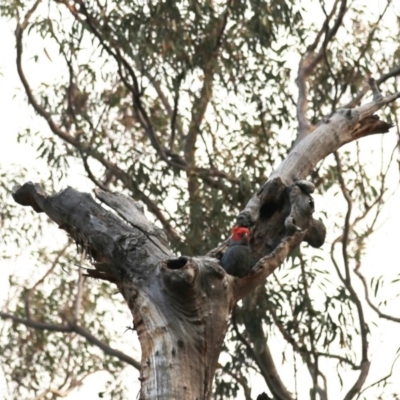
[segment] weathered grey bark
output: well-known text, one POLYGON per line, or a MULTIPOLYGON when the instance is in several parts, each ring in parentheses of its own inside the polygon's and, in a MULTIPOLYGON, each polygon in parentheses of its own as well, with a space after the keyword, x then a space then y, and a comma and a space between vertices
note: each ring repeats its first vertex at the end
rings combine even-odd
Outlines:
POLYGON ((96 197, 116 212, 107 211, 88 194, 83 194, 69 188, 49 197, 38 185, 29 183, 13 188, 13 198, 20 204, 31 207, 38 212, 44 212, 85 249, 93 261, 94 268, 87 271, 88 276, 113 281, 122 293, 131 311, 142 349, 141 372, 141 399, 158 399, 201 400, 210 398, 213 379, 231 311, 236 302, 265 280, 283 261, 289 253, 304 240, 316 247, 321 246, 326 235, 323 224, 313 219, 312 184, 304 180, 319 161, 344 144, 370 134, 387 132, 391 126, 373 115, 375 111, 399 97, 400 93, 384 98, 375 94, 373 102, 354 110, 340 110, 299 143, 265 184, 252 198, 243 212, 238 216, 237 223, 252 227, 252 248, 257 262, 249 274, 241 279, 227 275, 218 262, 225 248, 225 243, 202 258, 174 257, 163 232, 147 221, 139 204, 122 195, 96 190, 96 197))

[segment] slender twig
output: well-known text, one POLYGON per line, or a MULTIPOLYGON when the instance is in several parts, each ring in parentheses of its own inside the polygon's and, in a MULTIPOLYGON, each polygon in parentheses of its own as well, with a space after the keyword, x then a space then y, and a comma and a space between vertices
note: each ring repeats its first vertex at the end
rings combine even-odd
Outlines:
MULTIPOLYGON (((299 346, 295 339, 293 338, 285 328, 282 323, 278 318, 273 306, 269 305, 267 310, 270 312, 275 324, 285 340, 293 347, 294 351, 300 355, 305 363, 308 364, 309 362, 309 352, 304 348, 299 346)), ((336 359, 350 366, 355 370, 359 370, 361 367, 345 357, 339 355, 328 353, 321 352, 317 352, 317 356, 327 358, 336 359)))
MULTIPOLYGON (((388 0, 384 9, 378 17, 377 21, 372 24, 372 28, 369 33, 365 44, 360 52, 358 59, 356 61, 354 66, 350 72, 347 77, 347 82, 351 82, 354 76, 354 72, 360 65, 361 60, 369 48, 370 45, 379 26, 381 21, 385 15, 388 10, 392 0, 388 0)), ((369 89, 369 85, 365 84, 361 91, 357 94, 353 100, 344 107, 346 108, 351 108, 357 105, 358 103, 369 89)), ((343 85, 339 98, 341 98, 344 93, 348 85, 343 85)), ((389 74, 384 75, 376 81, 378 84, 382 83, 381 79, 386 75, 389 75, 385 80, 394 75, 389 74)), ((400 73, 400 68, 396 68, 392 71, 399 70, 398 73, 400 73)))
POLYGON ((339 2, 339 0, 335 0, 335 2, 332 7, 332 9, 329 15, 325 14, 326 19, 325 20, 323 25, 319 31, 318 32, 314 41, 308 48, 308 52, 313 52, 317 49, 319 42, 321 38, 327 30, 327 28, 329 32, 329 23, 332 18, 336 12, 337 7, 339 2))
POLYGON ((133 102, 133 107, 140 124, 144 130, 151 144, 156 151, 160 158, 168 164, 175 167, 182 168, 182 165, 169 159, 166 155, 160 144, 152 125, 150 118, 143 105, 141 99, 141 91, 137 76, 132 67, 122 54, 118 46, 112 46, 108 45, 98 28, 99 23, 93 17, 88 10, 86 4, 80 0, 76 0, 80 6, 80 12, 86 17, 85 21, 93 34, 99 41, 104 50, 117 62, 119 76, 131 93, 133 102), (133 83, 129 83, 125 75, 124 71, 127 71, 132 82, 133 83))

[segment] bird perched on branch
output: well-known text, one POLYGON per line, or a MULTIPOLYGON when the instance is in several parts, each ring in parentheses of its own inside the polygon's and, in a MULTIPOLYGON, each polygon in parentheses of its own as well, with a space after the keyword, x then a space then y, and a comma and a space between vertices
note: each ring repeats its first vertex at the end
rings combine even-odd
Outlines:
POLYGON ((248 228, 237 226, 232 229, 232 235, 228 247, 221 260, 221 264, 227 273, 233 276, 242 277, 246 275, 250 270, 252 266, 252 261, 251 250, 249 245, 250 237, 250 232, 248 228))

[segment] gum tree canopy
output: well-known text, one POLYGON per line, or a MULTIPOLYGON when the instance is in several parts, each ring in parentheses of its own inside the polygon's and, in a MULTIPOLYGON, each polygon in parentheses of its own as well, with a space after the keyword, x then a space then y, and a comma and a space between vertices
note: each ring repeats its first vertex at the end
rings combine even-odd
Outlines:
MULTIPOLYGON (((15 185, 11 191, 14 201, 46 215, 70 236, 67 244, 51 258, 50 247, 38 251, 36 281, 10 280, 10 295, 0 313, 5 325, 0 338, 2 368, 14 398, 50 399, 69 395, 89 375, 105 369, 112 375, 111 383, 98 397, 127 398, 120 374, 127 364, 139 371, 141 399, 269 398, 282 400, 342 398, 348 400, 379 393, 389 382, 397 357, 387 361, 388 374, 381 379, 370 379, 372 326, 381 317, 396 325, 400 319, 387 313, 369 293, 371 283, 376 297, 385 280, 381 277, 366 278, 362 271, 365 250, 388 194, 387 177, 392 168, 397 142, 379 138, 398 122, 396 78, 400 73, 399 26, 400 10, 389 0, 372 11, 366 1, 291 1, 126 1, 70 0, 16 1, 1 2, 1 14, 15 23, 16 69, 32 110, 47 123, 49 129, 35 133, 28 129, 19 138, 33 145, 49 167, 40 184, 15 185), (251 234, 250 244, 254 265, 248 274, 240 278, 228 275, 219 264, 233 225, 249 227, 251 234), (128 306, 141 347, 141 360, 119 350, 119 333, 112 323, 115 312, 128 306), (83 170, 96 197, 69 187, 60 191, 59 180, 72 173, 69 165, 83 170), (371 173, 370 156, 357 141, 339 153, 341 146, 375 134, 375 147, 381 146, 371 173), (58 71, 49 81, 33 85, 32 60, 58 71), (319 203, 340 195, 341 211, 327 203, 314 220, 314 191, 319 203), (249 377, 262 377, 262 385, 252 389, 249 377), (116 288, 125 302, 114 297, 116 288), (81 255, 76 262, 76 250, 75 243, 81 255)), ((14 240, 29 242, 38 231, 30 214, 21 215, 21 208, 5 200, 1 216, 7 250, 15 252, 14 240)), ((6 197, 13 183, 30 175, 8 173, 1 194, 6 197)), ((38 226, 45 232, 50 221, 41 219, 38 226)))

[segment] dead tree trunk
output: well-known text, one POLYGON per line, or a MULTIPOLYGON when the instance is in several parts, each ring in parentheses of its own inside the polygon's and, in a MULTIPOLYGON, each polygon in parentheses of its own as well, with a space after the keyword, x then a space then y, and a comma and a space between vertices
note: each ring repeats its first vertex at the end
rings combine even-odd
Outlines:
POLYGON ((140 398, 144 400, 192 399, 205 400, 210 398, 213 379, 231 311, 236 303, 258 285, 280 265, 288 254, 304 240, 316 247, 322 246, 325 236, 325 229, 322 223, 313 219, 312 184, 304 180, 319 161, 346 143, 370 134, 387 132, 391 126, 372 114, 380 108, 399 97, 400 93, 384 98, 378 93, 375 83, 371 82, 374 93, 374 101, 356 109, 344 109, 337 112, 298 144, 265 184, 260 188, 237 218, 237 224, 250 227, 252 231, 251 246, 255 257, 258 261, 247 276, 238 279, 227 274, 218 263, 227 245, 222 245, 205 256, 192 258, 174 256, 170 250, 164 233, 147 220, 140 205, 127 197, 98 190, 95 197, 116 212, 107 211, 88 194, 79 193, 70 187, 50 197, 37 185, 29 183, 14 188, 13 197, 18 204, 31 207, 37 212, 44 212, 73 238, 87 252, 95 267, 86 271, 88 276, 107 280, 116 284, 124 297, 131 311, 142 349, 140 398))

